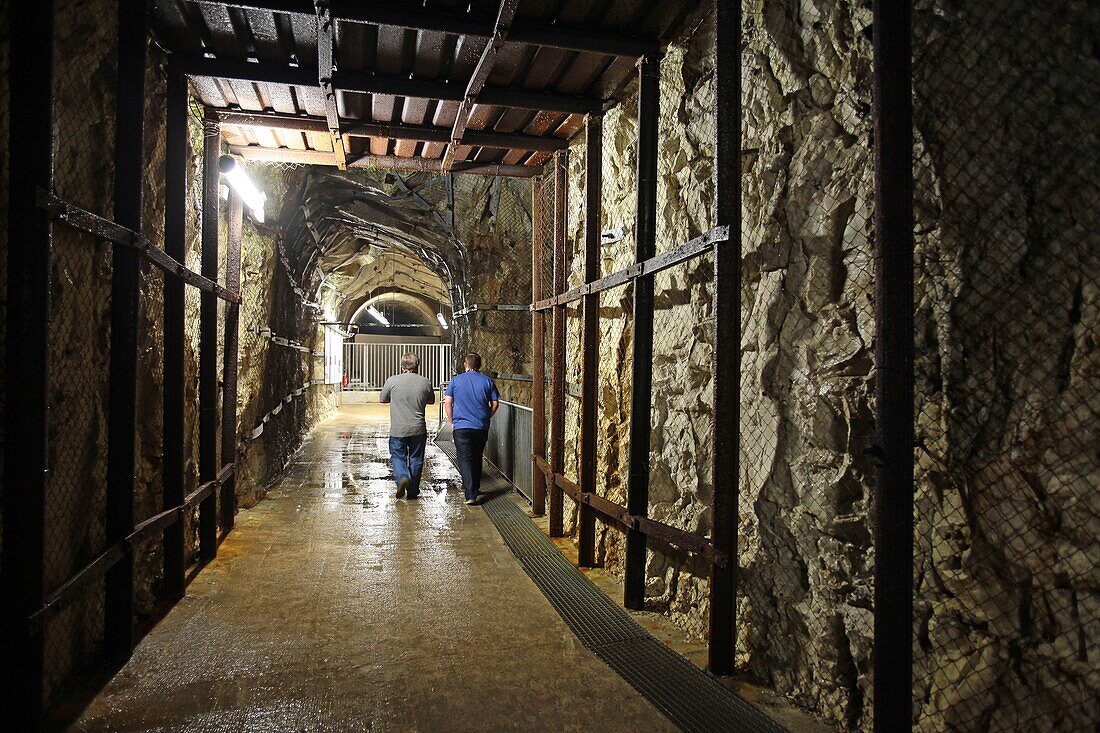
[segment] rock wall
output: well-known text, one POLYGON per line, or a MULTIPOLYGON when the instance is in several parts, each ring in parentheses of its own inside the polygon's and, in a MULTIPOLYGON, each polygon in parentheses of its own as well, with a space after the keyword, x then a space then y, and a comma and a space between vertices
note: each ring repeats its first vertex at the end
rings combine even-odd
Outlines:
POLYGON ((1100 140, 1095 122, 1100 114, 1100 6, 1062 0, 1051 3, 921 3, 915 16, 914 92, 918 155, 915 210, 917 238, 917 434, 916 697, 918 730, 1092 730, 1100 718, 1100 494, 1100 291, 1100 140))

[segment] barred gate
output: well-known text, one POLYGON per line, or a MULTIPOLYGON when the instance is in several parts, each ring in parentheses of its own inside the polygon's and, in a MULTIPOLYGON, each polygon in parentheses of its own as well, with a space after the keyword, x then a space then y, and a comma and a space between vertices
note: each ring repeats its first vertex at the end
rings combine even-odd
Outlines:
POLYGON ((348 378, 345 391, 367 391, 381 389, 387 378, 401 373, 401 357, 408 352, 420 358, 419 373, 430 381, 434 389, 438 389, 453 376, 453 356, 454 348, 452 344, 433 344, 411 343, 407 344, 346 342, 343 346, 345 372, 348 378))

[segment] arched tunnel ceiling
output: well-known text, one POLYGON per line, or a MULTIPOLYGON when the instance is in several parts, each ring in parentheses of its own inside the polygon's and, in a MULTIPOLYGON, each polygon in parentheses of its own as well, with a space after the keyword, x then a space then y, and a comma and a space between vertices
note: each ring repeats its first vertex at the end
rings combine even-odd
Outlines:
POLYGON ((453 230, 453 205, 448 195, 449 180, 443 176, 419 173, 405 178, 394 172, 359 170, 336 173, 324 169, 304 168, 289 172, 292 184, 279 218, 288 263, 297 279, 320 298, 335 294, 341 320, 348 320, 362 304, 378 292, 405 292, 427 301, 462 308, 465 274, 465 254, 453 230))

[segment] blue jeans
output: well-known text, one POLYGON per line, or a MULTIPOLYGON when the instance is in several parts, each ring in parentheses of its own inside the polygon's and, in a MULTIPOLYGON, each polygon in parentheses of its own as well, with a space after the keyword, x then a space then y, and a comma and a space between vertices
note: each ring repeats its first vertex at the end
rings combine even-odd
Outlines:
POLYGON ((461 475, 466 499, 478 499, 482 475, 482 458, 488 435, 488 430, 466 429, 455 429, 453 432, 459 471, 461 475))
POLYGON ((389 445, 392 465, 396 481, 399 485, 404 478, 410 481, 405 495, 410 499, 418 497, 423 466, 427 436, 422 435, 403 437, 389 437, 389 445))

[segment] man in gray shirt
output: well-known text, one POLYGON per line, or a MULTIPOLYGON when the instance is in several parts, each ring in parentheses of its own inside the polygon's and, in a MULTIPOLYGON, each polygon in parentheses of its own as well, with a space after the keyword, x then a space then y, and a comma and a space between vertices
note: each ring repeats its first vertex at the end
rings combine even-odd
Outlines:
POLYGON ((427 438, 424 406, 435 403, 435 394, 430 381, 418 374, 419 358, 410 352, 401 357, 402 374, 389 377, 383 386, 380 395, 380 402, 390 404, 390 435, 389 444, 393 469, 398 488, 396 494, 397 498, 415 499, 418 495, 427 438))

